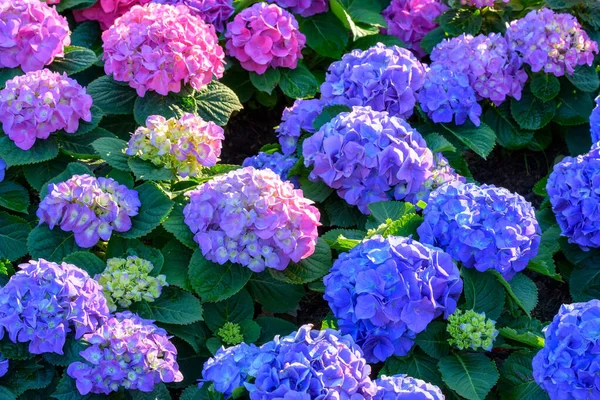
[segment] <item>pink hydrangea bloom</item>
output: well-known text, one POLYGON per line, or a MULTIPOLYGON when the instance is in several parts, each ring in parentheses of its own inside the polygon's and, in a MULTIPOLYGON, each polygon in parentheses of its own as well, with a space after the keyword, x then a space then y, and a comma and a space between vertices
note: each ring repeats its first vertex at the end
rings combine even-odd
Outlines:
MULTIPOLYGON (((468 6, 472 6, 476 8, 491 7, 493 7, 496 0, 461 0, 460 4, 468 6)), ((502 0, 503 2, 507 3, 511 0, 502 0)))
POLYGON ((217 32, 223 32, 225 28, 225 24, 235 11, 231 0, 154 0, 155 3, 177 5, 181 4, 186 6, 196 15, 201 18, 204 22, 212 24, 215 28, 217 32))
POLYGON ((138 95, 143 97, 148 90, 153 90, 162 95, 166 95, 170 92, 178 93, 184 84, 188 83, 195 89, 200 89, 212 81, 214 75, 219 79, 224 73, 224 52, 220 46, 213 26, 208 24, 192 14, 186 6, 175 6, 152 3, 144 6, 135 6, 128 12, 116 20, 114 25, 103 33, 105 68, 106 73, 113 76, 115 80, 126 82, 137 91, 138 95))
POLYGON ((60 0, 45 0, 47 4, 52 5, 61 3, 60 2, 60 0))
POLYGON ((143 5, 148 3, 152 0, 98 0, 93 6, 82 10, 74 10, 73 13, 77 22, 88 20, 98 21, 102 30, 106 30, 112 25, 116 19, 124 14, 128 11, 135 5, 143 5))
POLYGON ((440 0, 392 0, 391 4, 381 13, 387 22, 388 28, 383 31, 400 39, 421 58, 426 54, 420 47, 420 43, 425 35, 438 26, 435 19, 449 8, 440 0))
POLYGON ((54 8, 38 0, 5 0, 0 2, 0 68, 11 68, 20 67, 26 72, 38 70, 51 63, 55 57, 60 57, 64 55, 64 47, 70 45, 70 32, 66 18, 60 16, 54 8))
POLYGON ((51 133, 62 130, 68 133, 75 133, 78 129, 80 120, 91 122, 91 114, 92 98, 78 82, 62 74, 44 69, 39 71, 28 72, 24 75, 18 76, 6 82, 6 87, 0 91, 0 120, 3 129, 16 146, 24 150, 30 149, 37 139, 47 139, 51 133))
POLYGON ((298 24, 293 15, 274 4, 267 4, 262 2, 245 9, 237 15, 232 22, 228 23, 225 35, 227 39, 226 48, 228 55, 237 58, 246 70, 262 74, 270 67, 284 67, 293 69, 297 67, 298 59, 302 58, 301 50, 305 47, 306 38, 298 29, 298 24))
POLYGON ((269 2, 273 2, 283 8, 289 9, 293 13, 298 14, 303 17, 307 17, 321 13, 327 12, 329 8, 327 0, 268 0, 269 2))

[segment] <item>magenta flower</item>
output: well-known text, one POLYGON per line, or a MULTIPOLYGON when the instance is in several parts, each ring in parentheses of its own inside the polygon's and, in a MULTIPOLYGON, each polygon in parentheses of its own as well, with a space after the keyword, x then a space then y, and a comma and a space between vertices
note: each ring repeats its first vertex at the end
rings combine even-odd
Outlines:
POLYGON ((98 0, 95 4, 88 8, 81 10, 74 10, 73 14, 77 22, 81 22, 87 20, 98 21, 102 30, 106 30, 113 24, 116 19, 130 10, 130 8, 136 5, 145 5, 153 0, 98 0))
POLYGON ((106 72, 118 81, 128 82, 131 87, 136 89, 138 95, 143 97, 148 90, 153 90, 162 95, 166 95, 170 92, 179 93, 183 85, 189 84, 195 89, 200 89, 207 85, 215 77, 220 78, 224 71, 224 54, 213 27, 192 14, 186 6, 175 6, 151 3, 145 6, 135 6, 115 22, 113 26, 102 34, 106 72))
POLYGON ((228 23, 225 35, 227 39, 226 46, 227 54, 239 60, 244 69, 262 74, 270 67, 274 68, 283 67, 293 69, 297 67, 298 59, 302 58, 301 50, 305 47, 306 37, 299 31, 297 22, 293 15, 274 4, 267 4, 261 1, 245 9, 235 16, 234 20, 228 23))
POLYGON ((289 9, 293 13, 298 14, 303 17, 307 17, 321 13, 327 12, 329 8, 328 1, 326 0, 267 0, 270 2, 274 2, 278 5, 283 8, 289 9))
POLYGON ((214 25, 216 32, 223 32, 227 21, 233 14, 235 10, 232 4, 232 0, 153 0, 153 2, 164 4, 179 5, 179 4, 187 6, 193 14, 201 18, 204 22, 214 25))

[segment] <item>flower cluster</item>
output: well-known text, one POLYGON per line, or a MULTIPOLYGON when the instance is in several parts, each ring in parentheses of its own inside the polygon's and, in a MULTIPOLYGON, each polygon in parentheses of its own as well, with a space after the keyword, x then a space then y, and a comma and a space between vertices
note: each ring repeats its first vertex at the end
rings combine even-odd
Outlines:
POLYGON ((531 66, 533 72, 543 71, 562 77, 565 73, 572 74, 577 66, 586 64, 591 66, 594 58, 594 53, 598 54, 598 44, 590 38, 573 15, 557 13, 546 8, 529 12, 525 17, 511 22, 507 29, 506 35, 512 50, 516 51, 523 61, 531 66))
POLYGON ((390 4, 382 13, 389 27, 383 31, 398 38, 420 57, 425 56, 425 51, 421 49, 420 43, 424 36, 438 26, 436 19, 443 13, 448 10, 448 6, 444 4, 441 0, 392 0, 390 4))
POLYGON ((518 272, 526 268, 529 261, 537 255, 541 238, 541 230, 535 216, 535 210, 522 196, 492 185, 478 185, 455 182, 442 186, 430 194, 428 205, 424 211, 424 221, 417 231, 422 242, 442 248, 467 268, 474 268, 481 272, 491 269, 500 272, 508 281, 518 272))
POLYGON ((196 189, 187 193, 190 197, 190 202, 184 209, 185 222, 194 235, 194 240, 199 244, 203 254, 208 260, 222 264, 229 261, 241 264, 256 272, 262 272, 266 267, 281 270, 286 268, 290 261, 297 262, 313 254, 317 240, 320 214, 317 208, 312 205, 312 201, 304 198, 300 190, 296 190, 290 182, 283 182, 277 174, 269 169, 259 170, 252 167, 246 167, 215 178, 201 185, 196 189))
POLYGON ((213 25, 217 32, 223 32, 227 21, 233 14, 235 10, 232 4, 232 0, 152 0, 156 3, 176 5, 180 4, 188 7, 192 13, 201 18, 205 22, 213 25))
POLYGON ((600 247, 600 221, 597 216, 597 210, 600 204, 600 193, 596 190, 600 177, 600 143, 596 143, 587 154, 574 157, 566 157, 560 162, 554 166, 554 170, 550 175, 546 186, 549 197, 557 222, 561 229, 562 235, 567 237, 570 243, 576 244, 585 249, 600 247))
POLYGON ((86 334, 83 338, 92 345, 80 353, 85 361, 71 363, 67 369, 67 374, 76 380, 76 385, 79 391, 83 395, 90 393, 101 393, 106 395, 118 391, 121 386, 127 389, 149 392, 153 390, 156 383, 163 382, 168 383, 181 381, 183 377, 176 361, 177 349, 170 341, 166 331, 155 326, 151 321, 145 320, 130 312, 116 313, 94 333, 86 334))
POLYGON ((253 167, 256 169, 269 169, 271 170, 281 177, 282 180, 289 180, 295 183, 288 175, 293 166, 295 165, 298 159, 291 155, 285 155, 279 152, 270 153, 260 152, 258 155, 246 158, 242 165, 245 167, 253 167))
POLYGON ((453 71, 467 74, 471 87, 475 90, 478 100, 489 99, 497 106, 503 103, 509 96, 520 100, 523 87, 528 78, 527 74, 522 67, 522 63, 519 57, 510 49, 507 41, 502 35, 495 33, 487 35, 481 34, 475 37, 468 34, 464 34, 458 37, 444 40, 434 48, 431 54, 432 66, 440 64, 453 71))
POLYGON ((297 99, 291 107, 285 108, 282 115, 282 121, 276 130, 283 154, 288 155, 293 154, 296 150, 297 143, 303 131, 309 133, 314 133, 315 131, 313 124, 316 118, 320 115, 326 103, 318 99, 312 99, 308 100, 302 99, 297 99))
POLYGON ((145 5, 153 0, 99 0, 90 7, 80 10, 74 10, 73 14, 77 22, 81 22, 87 20, 98 21, 102 30, 105 30, 112 26, 116 19, 130 10, 130 8, 136 5, 145 5))
POLYGON ((103 272, 95 277, 99 284, 103 287, 105 296, 110 310, 112 312, 116 311, 118 305, 123 308, 127 308, 134 302, 144 301, 153 302, 156 298, 160 297, 163 287, 168 286, 165 275, 149 276, 154 267, 150 261, 134 256, 130 256, 125 259, 121 258, 112 258, 107 260, 107 267, 103 272))
POLYGON ((118 81, 128 82, 131 87, 136 89, 138 95, 143 97, 148 90, 153 90, 162 95, 166 95, 170 92, 179 93, 183 84, 190 84, 193 89, 200 89, 210 83, 214 76, 220 78, 224 71, 224 52, 218 43, 218 39, 213 27, 192 14, 188 7, 182 6, 175 6, 151 3, 145 6, 135 6, 120 18, 107 30, 102 34, 105 64, 104 68, 106 73, 118 81))
POLYGON ((321 13, 327 12, 329 8, 327 0, 269 0, 270 2, 274 2, 278 5, 283 8, 289 9, 293 13, 298 14, 303 17, 307 17, 321 13))
POLYGON ((138 210, 141 205, 136 191, 120 184, 111 178, 97 178, 87 175, 74 175, 66 181, 48 185, 48 193, 39 205, 36 215, 40 218, 40 224, 47 223, 52 230, 58 224, 63 231, 73 232, 75 241, 80 247, 89 248, 95 245, 100 239, 106 241, 110 239, 113 231, 122 232, 128 231, 132 225, 131 217, 138 215, 138 210))
POLYGON ((409 202, 415 205, 420 201, 428 202, 429 200, 430 193, 445 184, 453 182, 466 182, 466 179, 462 176, 456 173, 454 169, 450 165, 448 161, 441 153, 434 154, 434 166, 432 170, 432 175, 424 182, 416 193, 406 196, 405 201, 409 202))
POLYGON ((7 167, 7 165, 5 161, 1 158, 0 159, 0 182, 2 182, 4 180, 7 167))
POLYGON ((39 259, 19 266, 21 270, 11 277, 9 281, 0 291, 0 340, 7 332, 12 343, 29 342, 29 353, 36 354, 54 352, 62 355, 67 335, 74 331, 74 337, 79 340, 83 335, 94 331, 108 319, 109 311, 101 287, 84 271, 73 265, 64 263, 58 264, 39 259))
POLYGON ((451 69, 439 64, 435 64, 428 68, 423 86, 418 93, 418 99, 421 107, 435 123, 450 123, 454 118, 456 125, 461 125, 465 123, 468 117, 476 126, 480 126, 480 116, 482 112, 482 108, 477 102, 474 89, 470 86, 469 77, 465 74, 461 72, 456 72, 451 69))
POLYGON ((555 316, 551 324, 544 328, 545 338, 545 345, 533 359, 533 376, 535 380, 549 395, 552 400, 559 399, 593 399, 600 398, 600 382, 596 378, 598 366, 598 350, 599 341, 597 328, 600 323, 600 301, 595 299, 585 303, 577 303, 561 306, 559 313, 555 316))
POLYGON ((305 47, 306 37, 299 30, 297 22, 293 15, 274 4, 259 2, 243 10, 235 16, 234 20, 228 23, 225 35, 227 39, 226 48, 228 55, 232 56, 239 60, 244 69, 262 74, 270 67, 274 68, 281 67, 294 69, 302 57, 301 50, 305 47))
POLYGON ((340 113, 313 135, 303 142, 303 154, 306 167, 314 166, 308 178, 314 181, 321 180, 337 191, 338 195, 352 205, 357 205, 362 213, 369 214, 368 205, 374 202, 393 199, 400 200, 418 191, 423 183, 430 177, 433 166, 433 156, 420 134, 414 130, 402 119, 384 112, 377 112, 368 107, 353 107, 352 112, 340 113))
POLYGON ((51 63, 55 57, 62 57, 64 53, 64 47, 70 45, 70 32, 66 18, 59 15, 55 9, 38 0, 12 0, 0 2, 0 46, 2 50, 0 58, 0 68, 13 68, 20 67, 25 72, 38 70, 51 63))
POLYGON ((210 167, 216 164, 221 152, 222 140, 224 140, 224 130, 213 122, 207 122, 194 114, 186 113, 179 119, 173 118, 167 119, 159 115, 152 115, 147 118, 145 127, 140 127, 132 134, 126 150, 126 154, 139 157, 144 160, 148 160, 156 165, 175 170, 183 177, 200 175, 205 167, 210 167))
POLYGON ((593 110, 590 116, 590 124, 592 143, 597 143, 600 139, 600 94, 595 100, 597 106, 593 110))
POLYGON ((8 372, 9 366, 9 360, 5 358, 0 354, 0 377, 3 377, 8 372))
POLYGON ((462 311, 457 309, 456 312, 448 318, 448 323, 447 330, 450 335, 448 342, 461 350, 468 349, 477 350, 480 348, 487 351, 491 351, 494 342, 499 332, 495 328, 495 321, 486 318, 485 313, 478 313, 472 310, 462 311))
MULTIPOLYGON (((489 7, 493 7, 496 1, 497 0, 460 0, 460 4, 462 5, 471 6, 477 8, 489 7)), ((503 2, 507 3, 511 0, 502 0, 503 2)))
POLYGON ((217 330, 216 335, 221 338, 222 342, 228 345, 237 345, 243 342, 244 338, 239 324, 230 322, 226 322, 222 327, 217 330))
POLYGON ((441 315, 446 318, 454 312, 463 287, 458 268, 450 256, 438 249, 424 245, 409 238, 390 236, 386 238, 377 235, 358 245, 348 252, 341 254, 324 280, 325 288, 325 298, 337 319, 342 333, 351 335, 364 352, 368 362, 382 362, 392 355, 406 356, 412 347, 417 333, 423 332, 432 320, 441 315))
POLYGON ((90 123, 92 117, 91 113, 92 99, 78 82, 62 74, 45 69, 26 73, 25 75, 18 76, 6 82, 6 87, 0 91, 0 120, 3 129, 16 146, 24 150, 29 150, 34 144, 37 139, 47 139, 51 133, 62 130, 68 133, 75 133, 79 127, 80 119, 90 123))
POLYGON ((439 387, 421 380, 404 375, 386 376, 384 375, 375 381, 377 388, 377 392, 372 400, 444 400, 445 398, 439 387))
POLYGON ((369 106, 376 111, 387 111, 392 115, 407 118, 412 116, 416 101, 416 93, 422 86, 424 82, 425 68, 409 50, 394 46, 387 47, 380 43, 364 51, 355 50, 343 56, 341 60, 331 64, 326 75, 325 81, 321 86, 322 99, 328 102, 336 102, 356 106, 369 106))

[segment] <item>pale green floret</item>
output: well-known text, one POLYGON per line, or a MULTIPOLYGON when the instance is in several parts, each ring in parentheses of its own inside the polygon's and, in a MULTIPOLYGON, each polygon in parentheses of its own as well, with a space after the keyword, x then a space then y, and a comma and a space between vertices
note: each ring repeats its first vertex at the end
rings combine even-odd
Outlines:
POLYGON ((242 343, 244 339, 241 331, 241 327, 236 323, 227 322, 217 331, 217 335, 221 338, 222 342, 230 346, 233 346, 242 343))
POLYGON ((447 330, 450 335, 449 343, 461 350, 468 349, 476 350, 481 349, 488 351, 492 349, 494 341, 499 332, 495 329, 495 321, 486 318, 485 313, 477 313, 472 310, 462 311, 457 309, 448 319, 448 323, 447 330))

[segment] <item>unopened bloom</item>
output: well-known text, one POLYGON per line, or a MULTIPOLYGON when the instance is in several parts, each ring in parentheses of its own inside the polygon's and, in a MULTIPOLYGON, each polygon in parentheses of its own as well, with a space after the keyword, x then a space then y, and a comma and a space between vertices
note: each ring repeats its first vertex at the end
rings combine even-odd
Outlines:
MULTIPOLYGON (((462 0, 459 2, 463 5, 470 6, 477 8, 489 7, 493 7, 496 1, 497 0, 462 0)), ((507 3, 511 0, 502 0, 503 2, 507 3)), ((500 0, 498 0, 499 3, 500 0)))
POLYGON ((233 14, 235 10, 232 4, 232 0, 152 0, 156 3, 187 6, 193 14, 201 18, 204 22, 214 25, 216 32, 223 32, 227 21, 233 14))
POLYGON ((600 94, 595 100, 597 106, 593 110, 590 116, 590 127, 591 131, 592 143, 597 143, 600 139, 600 94))
POLYGON ((73 10, 73 14, 77 22, 81 22, 87 20, 98 21, 102 30, 105 30, 112 26, 116 19, 126 13, 132 7, 136 5, 145 5, 153 0, 99 0, 90 7, 80 10, 73 10))
POLYGON ((351 335, 364 352, 368 362, 382 362, 392 355, 405 356, 413 346, 416 335, 424 330, 432 320, 442 315, 446 318, 455 311, 463 286, 458 268, 450 256, 439 249, 424 245, 410 238, 390 236, 386 238, 378 235, 362 242, 347 253, 342 253, 324 280, 325 288, 325 298, 338 322, 341 333, 351 335))
POLYGON ((315 131, 313 124, 316 118, 320 115, 323 110, 325 103, 319 99, 299 99, 294 102, 292 106, 284 109, 282 116, 282 120, 276 131, 283 154, 288 155, 292 154, 296 151, 296 147, 299 139, 303 132, 310 133, 314 133, 315 131))
POLYGON ((226 345, 236 345, 242 343, 244 339, 243 335, 241 331, 241 328, 239 324, 230 322, 226 322, 222 327, 218 329, 216 333, 226 345))
POLYGON ((485 313, 478 313, 472 310, 463 311, 458 310, 448 318, 448 323, 447 330, 450 335, 448 342, 461 350, 469 349, 474 350, 481 348, 487 351, 491 351, 495 339, 499 332, 495 328, 495 321, 486 318, 485 313))
POLYGON ((529 261, 537 255, 541 238, 541 230, 535 216, 535 210, 523 197, 506 189, 488 185, 464 184, 457 181, 442 186, 431 193, 428 204, 424 211, 424 221, 417 231, 422 242, 441 248, 467 268, 474 268, 481 272, 491 269, 500 273, 509 281, 516 273, 525 269, 529 261))
POLYGON ((106 75, 112 75, 115 80, 126 82, 137 91, 138 95, 143 97, 148 89, 165 96, 170 92, 179 93, 184 85, 189 83, 191 87, 198 90, 210 83, 214 76, 219 79, 224 73, 224 53, 219 44, 214 28, 195 15, 186 6, 175 6, 151 3, 144 6, 134 6, 102 34, 106 75))
POLYGON ((431 176, 423 183, 417 192, 406 197, 405 201, 409 202, 415 205, 420 201, 428 202, 431 192, 447 183, 456 182, 466 182, 465 178, 457 173, 450 165, 447 159, 440 153, 436 153, 434 156, 434 165, 431 176))
POLYGON ((190 197, 190 202, 184 209, 185 222, 194 235, 194 239, 200 246, 202 253, 208 260, 222 264, 228 261, 241 264, 256 272, 260 272, 267 268, 284 270, 291 261, 298 262, 314 253, 317 240, 320 213, 310 200, 304 198, 300 190, 296 190, 290 182, 285 182, 274 172, 268 169, 258 170, 252 167, 246 167, 215 178, 202 184, 196 189, 187 193, 190 197))
POLYGON ((279 175, 283 181, 289 180, 295 183, 294 180, 287 175, 298 160, 297 157, 291 156, 287 156, 279 152, 267 153, 260 151, 258 155, 246 158, 242 165, 245 167, 251 166, 257 169, 269 169, 279 175))
POLYGON ((506 35, 511 49, 517 53, 525 63, 530 65, 533 72, 544 71, 561 77, 566 73, 570 75, 574 73, 575 68, 580 65, 593 65, 594 55, 598 53, 598 44, 590 38, 573 15, 558 13, 546 8, 530 11, 525 17, 511 22, 507 28, 506 35))
POLYGON ((142 319, 129 311, 116 314, 97 330, 84 336, 85 340, 90 343, 90 347, 79 353, 85 361, 71 363, 67 369, 67 374, 76 380, 76 387, 83 396, 89 393, 101 393, 107 395, 118 390, 122 387, 129 390, 137 390, 150 393, 158 382, 180 382, 183 378, 176 361, 177 350, 164 329, 156 327, 151 321, 142 319))
POLYGON ((406 375, 400 374, 401 375, 387 376, 384 375, 375 381, 377 388, 377 392, 372 400, 444 400, 445 398, 440 388, 435 385, 426 382, 422 380, 413 378, 406 375))
POLYGON ((71 44, 69 27, 66 18, 62 16, 52 7, 45 3, 38 0, 12 0, 0 2, 0 54, 0 68, 13 68, 20 67, 25 72, 38 70, 51 63, 55 57, 64 57, 64 47, 71 44))
POLYGON ((29 342, 29 353, 36 354, 54 352, 62 355, 65 342, 68 335, 78 339, 86 334, 94 331, 107 320, 109 312, 101 287, 84 271, 73 265, 65 263, 59 264, 40 259, 18 266, 22 269, 11 277, 9 281, 0 291, 0 340, 7 332, 11 342, 29 342))
POLYGON ((75 241, 80 247, 87 248, 93 247, 100 240, 109 241, 113 231, 122 232, 128 231, 132 225, 131 217, 138 215, 138 210, 141 205, 137 191, 130 189, 111 178, 97 178, 87 175, 75 175, 66 181, 48 185, 48 193, 39 205, 36 215, 40 218, 40 224, 47 223, 51 229, 58 225, 63 231, 73 232, 75 241))
POLYGON ((329 8, 328 1, 326 0, 267 0, 270 2, 274 2, 278 5, 283 8, 288 9, 294 14, 298 14, 303 17, 308 17, 317 14, 327 12, 329 8))
POLYGON ((303 154, 306 167, 314 167, 308 178, 313 181, 322 181, 330 187, 337 190, 338 195, 352 205, 357 205, 362 213, 369 214, 368 205, 374 202, 394 199, 399 200, 416 193, 424 182, 430 177, 433 166, 433 156, 421 135, 400 117, 392 116, 386 112, 377 112, 368 107, 354 107, 351 112, 340 113, 313 135, 303 142, 303 154))
POLYGON ((282 67, 295 69, 299 60, 302 56, 301 51, 305 47, 306 37, 299 30, 297 21, 292 14, 276 5, 259 2, 243 10, 235 16, 234 20, 228 23, 225 35, 227 39, 226 48, 228 55, 237 58, 244 69, 255 72, 260 75, 264 73, 269 67, 273 68, 282 67))
POLYGON ((174 170, 183 177, 201 175, 204 169, 215 165, 219 159, 224 135, 224 130, 213 122, 206 122, 200 117, 190 113, 185 113, 180 119, 174 118, 167 119, 159 115, 149 116, 146 121, 146 126, 139 127, 131 136, 126 150, 126 154, 139 157, 143 160, 151 161, 155 165, 174 170))

